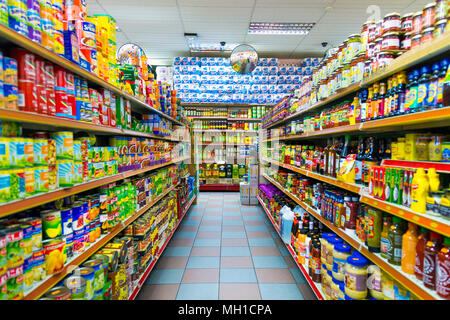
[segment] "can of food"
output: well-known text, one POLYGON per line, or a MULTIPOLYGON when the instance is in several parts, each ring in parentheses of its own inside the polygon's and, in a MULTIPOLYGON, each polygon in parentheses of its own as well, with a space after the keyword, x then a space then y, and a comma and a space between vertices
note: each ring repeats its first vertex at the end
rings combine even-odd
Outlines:
POLYGON ((41 114, 48 114, 47 97, 47 90, 45 86, 41 85, 36 85, 37 106, 37 112, 41 114))
POLYGON ((62 234, 66 236, 73 233, 73 221, 72 208, 69 208, 65 207, 61 210, 62 230, 62 234))
POLYGON ((42 220, 39 218, 32 217, 29 217, 21 219, 18 221, 23 224, 28 224, 32 226, 32 250, 34 251, 42 248, 42 220))
POLYGON ((4 84, 7 85, 12 85, 17 86, 18 82, 18 69, 17 62, 14 58, 4 57, 3 60, 4 73, 3 71, 4 79, 4 84))
POLYGON ((34 138, 33 143, 34 165, 41 165, 45 166, 48 165, 48 140, 46 139, 35 139, 34 138))
POLYGON ((42 211, 40 215, 42 220, 42 227, 43 231, 44 239, 52 239, 60 237, 62 234, 62 226, 61 213, 60 211, 50 210, 45 210, 47 211, 42 211))
POLYGON ((96 224, 96 222, 95 221, 91 221, 89 225, 89 241, 90 243, 94 243, 97 239, 96 224))
POLYGON ((9 268, 7 272, 7 300, 21 300, 23 297, 23 265, 20 265, 20 266, 9 268))
POLYGON ((19 33, 25 36, 28 36, 27 19, 27 5, 26 0, 8 0, 9 12, 9 17, 8 22, 10 28, 19 33))
POLYGON ((3 231, 5 232, 6 238, 7 261, 6 265, 7 269, 14 268, 22 265, 24 260, 23 239, 23 233, 22 228, 18 225, 12 225, 5 227, 3 231))
POLYGON ((18 106, 19 110, 29 112, 33 112, 37 113, 37 94, 36 85, 33 81, 18 79, 18 106))
POLYGON ((64 267, 64 249, 65 241, 61 238, 56 238, 54 239, 47 240, 43 242, 43 245, 45 252, 46 274, 49 275, 56 274, 62 271, 64 267))
POLYGON ((0 300, 2 301, 7 300, 7 274, 5 273, 4 275, 0 275, 0 300))
POLYGON ((57 160, 58 181, 60 186, 63 187, 70 187, 74 185, 73 181, 74 169, 74 164, 73 160, 57 160))
POLYGON ((57 166, 55 165, 49 165, 48 177, 49 181, 49 190, 56 190, 59 186, 59 184, 57 172, 57 166))
POLYGON ((24 260, 23 269, 23 283, 24 291, 26 291, 30 289, 33 285, 34 281, 34 271, 33 264, 34 266, 33 257, 29 257, 24 260))
POLYGON ((83 208, 82 204, 76 203, 75 204, 72 208, 72 221, 73 219, 72 227, 73 231, 75 231, 82 230, 84 227, 84 217, 83 208))
POLYGON ((99 209, 100 202, 99 197, 98 195, 94 195, 89 198, 90 206, 90 219, 92 220, 98 217, 100 208, 99 209))
POLYGON ((85 300, 86 288, 86 280, 82 277, 78 275, 71 275, 64 280, 64 286, 70 290, 71 294, 71 300, 85 300))
POLYGON ((103 263, 104 277, 105 281, 107 280, 107 276, 109 268, 110 262, 110 260, 108 256, 103 254, 95 254, 97 255, 93 255, 92 258, 94 260, 101 260, 103 263))
POLYGON ((56 153, 56 140, 54 139, 48 139, 48 164, 51 165, 56 165, 56 158, 57 160, 56 153))
POLYGON ((85 224, 84 229, 84 242, 85 248, 89 247, 91 245, 90 240, 90 231, 89 233, 90 229, 90 224, 88 223, 89 224, 85 224))
POLYGON ((50 298, 53 300, 71 300, 71 291, 66 287, 62 286, 58 286, 50 289, 45 295, 46 298, 50 298))
POLYGON ((4 95, 4 107, 5 109, 14 110, 19 110, 18 93, 18 86, 16 85, 5 84, 3 85, 4 95))
POLYGON ((94 291, 93 287, 94 283, 95 271, 93 268, 85 267, 81 267, 83 268, 78 268, 74 270, 73 274, 79 276, 81 276, 86 281, 85 298, 87 300, 92 300, 94 295, 94 291))
POLYGON ((49 190, 49 184, 48 167, 47 167, 41 166, 43 167, 36 167, 34 171, 35 188, 35 192, 48 192, 49 190))
MULTIPOLYGON (((6 274, 7 268, 7 248, 6 243, 7 243, 6 239, 6 235, 4 231, 0 230, 0 277, 6 274)), ((1 284, 0 286, 0 292, 1 290, 1 284)), ((0 294, 1 296, 1 292, 0 294)))
POLYGON ((56 158, 62 160, 73 160, 73 156, 74 152, 73 147, 73 132, 67 132, 69 131, 65 132, 56 132, 51 134, 52 139, 56 139, 56 158))
POLYGON ((118 255, 119 263, 120 264, 124 263, 126 258, 126 248, 123 243, 112 243, 110 242, 104 246, 104 249, 112 250, 113 251, 117 251, 118 255))
POLYGON ((9 144, 10 138, 4 137, 0 137, 0 168, 2 169, 6 169, 10 167, 10 163, 9 161, 10 157, 9 154, 9 144))
POLYGON ((73 243, 73 252, 76 253, 80 253, 84 252, 85 248, 84 237, 84 227, 83 229, 75 231, 74 230, 73 243))
POLYGON ((3 203, 8 202, 12 200, 12 191, 11 176, 10 171, 13 171, 11 170, 3 170, 1 171, 0 172, 0 203, 3 203))
POLYGON ((94 259, 96 260, 90 260, 82 264, 83 267, 92 268, 95 270, 94 277, 93 286, 93 290, 95 291, 102 290, 105 282, 104 274, 104 270, 103 270, 106 266, 104 265, 102 260, 98 259, 94 259))
POLYGON ((46 250, 43 249, 34 251, 32 256, 33 258, 34 280, 36 282, 41 281, 45 278, 46 274, 45 265, 45 251, 46 250))
POLYGON ((116 272, 117 270, 118 264, 119 262, 118 255, 117 251, 107 249, 103 249, 99 251, 98 250, 98 255, 105 256, 108 258, 108 270, 111 272, 116 272))
POLYGON ((75 162, 80 162, 83 160, 82 155, 82 148, 81 144, 82 144, 80 140, 74 140, 73 143, 73 158, 75 162))
POLYGON ((66 262, 68 258, 72 258, 74 253, 73 248, 73 241, 74 237, 73 233, 65 236, 64 237, 65 242, 64 253, 65 258, 64 259, 64 263, 66 262))
POLYGON ((83 166, 82 162, 74 162, 74 171, 73 182, 74 184, 83 183, 84 179, 83 178, 83 166))
POLYGON ((23 234, 23 246, 24 258, 27 258, 32 256, 33 248, 33 241, 32 237, 33 233, 33 226, 29 224, 22 224, 19 226, 21 226, 23 234))

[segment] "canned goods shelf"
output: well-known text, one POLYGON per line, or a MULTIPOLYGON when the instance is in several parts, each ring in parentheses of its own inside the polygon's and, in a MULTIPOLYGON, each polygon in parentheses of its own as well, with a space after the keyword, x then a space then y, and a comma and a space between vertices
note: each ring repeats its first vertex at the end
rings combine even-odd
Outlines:
POLYGON ((85 79, 90 83, 109 90, 122 97, 130 101, 135 111, 139 110, 145 112, 153 112, 181 126, 186 126, 183 123, 158 110, 133 96, 124 92, 92 73, 85 70, 76 64, 54 53, 37 43, 7 27, 0 23, 0 37, 4 41, 10 42, 27 50, 55 64, 60 66, 73 73, 85 79))
POLYGON ((157 169, 169 165, 184 161, 191 157, 186 157, 181 159, 168 162, 161 164, 140 169, 126 172, 80 184, 67 188, 61 188, 57 190, 32 196, 24 199, 17 200, 0 205, 0 217, 3 217, 41 205, 52 201, 99 187, 106 184, 114 182, 157 169))
POLYGON ((72 272, 74 268, 81 264, 85 261, 108 242, 153 206, 157 203, 169 193, 176 188, 179 184, 176 184, 168 189, 149 204, 141 209, 122 223, 120 223, 113 228, 110 232, 102 237, 96 242, 90 245, 90 246, 87 250, 73 258, 70 262, 68 262, 60 273, 48 277, 28 292, 24 294, 24 300, 34 300, 38 299, 61 280, 66 276, 72 272))
POLYGON ((185 210, 180 219, 175 227, 169 235, 163 245, 160 249, 156 258, 150 264, 142 275, 138 281, 136 286, 130 296, 128 300, 134 300, 137 296, 142 286, 153 269, 159 258, 164 251, 166 247, 178 228, 178 227, 191 206, 194 201, 196 197, 196 193, 194 195, 187 205, 185 210))
POLYGON ((110 126, 100 125, 78 121, 40 114, 29 112, 1 109, 0 110, 0 119, 4 120, 20 122, 22 125, 27 124, 31 126, 36 125, 43 129, 70 129, 82 131, 87 131, 100 134, 112 134, 142 137, 171 141, 180 141, 177 139, 173 139, 166 136, 160 136, 152 134, 130 130, 111 127, 110 126))
MULTIPOLYGON (((324 300, 324 296, 321 287, 321 285, 312 281, 311 277, 309 276, 309 272, 305 266, 304 266, 297 261, 296 255, 290 245, 285 243, 285 245, 293 259, 296 263, 298 267, 316 296, 319 300, 324 300)), ((258 195, 258 199, 265 212, 267 216, 271 222, 274 228, 277 232, 281 240, 282 240, 282 238, 279 230, 275 222, 271 216, 269 211, 266 207, 264 203, 258 195)))
POLYGON ((389 263, 378 254, 372 253, 356 236, 348 231, 339 228, 326 219, 321 216, 320 213, 299 199, 284 188, 274 180, 265 174, 263 174, 264 177, 281 191, 292 199, 305 210, 312 215, 354 248, 382 269, 392 277, 398 281, 406 288, 416 295, 418 298, 426 300, 443 300, 435 293, 437 292, 428 289, 412 275, 405 274, 399 266, 395 266, 389 263))

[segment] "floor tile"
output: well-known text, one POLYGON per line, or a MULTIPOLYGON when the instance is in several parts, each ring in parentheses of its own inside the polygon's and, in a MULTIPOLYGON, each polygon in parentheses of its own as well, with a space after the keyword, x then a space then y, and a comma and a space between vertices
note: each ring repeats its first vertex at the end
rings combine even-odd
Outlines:
POLYGON ((309 286, 310 285, 306 283, 304 284, 299 284, 297 285, 301 293, 304 298, 304 300, 317 300, 317 298, 314 293, 309 286))
POLYGON ((290 268, 298 268, 298 267, 292 257, 293 256, 283 256, 284 259, 289 269, 290 268))
POLYGON ((179 231, 175 233, 174 238, 177 239, 191 239, 195 238, 197 232, 193 231, 179 231))
POLYGON ((229 283, 220 283, 219 294, 219 299, 222 300, 260 300, 261 298, 258 285, 256 284, 251 284, 229 283))
POLYGON ((169 246, 179 246, 188 247, 192 247, 194 241, 193 237, 192 239, 185 239, 179 238, 181 239, 173 238, 172 238, 169 243, 169 246))
POLYGON ((277 232, 275 231, 271 231, 270 233, 272 237, 272 238, 277 239, 275 238, 279 238, 279 236, 277 232))
POLYGON ((188 259, 188 257, 173 257, 165 256, 163 255, 157 262, 155 266, 156 269, 184 269, 186 266, 188 259))
POLYGON ((262 216, 257 212, 251 211, 244 211, 243 213, 242 211, 242 216, 250 217, 251 216, 258 217, 262 216))
POLYGON ((252 216, 248 215, 247 216, 243 215, 243 220, 246 221, 264 221, 264 218, 259 215, 252 216))
POLYGON ((247 237, 245 232, 243 231, 223 231, 222 234, 222 238, 227 238, 227 239, 231 238, 236 239, 236 238, 240 239, 244 239, 247 237))
POLYGON ((254 256, 281 256, 281 254, 278 248, 274 246, 251 246, 250 249, 253 257, 254 256))
POLYGON ((206 231, 210 232, 212 231, 217 232, 221 232, 222 228, 222 226, 221 225, 217 226, 205 226, 201 225, 198 229, 198 232, 202 232, 206 231))
POLYGON ((218 295, 219 287, 218 283, 199 283, 189 284, 183 283, 179 285, 178 293, 176 299, 179 300, 218 300, 218 295))
POLYGON ((270 231, 268 227, 264 225, 246 225, 245 227, 246 231, 261 231, 269 232, 270 237, 271 236, 269 231, 270 231))
POLYGON ((229 211, 235 211, 240 212, 240 206, 234 202, 230 202, 224 201, 223 210, 224 212, 229 211))
POLYGON ((245 230, 244 226, 222 226, 222 231, 245 231, 245 230))
POLYGON ((274 238, 274 240, 277 246, 281 246, 279 247, 285 246, 284 242, 278 237, 279 238, 274 238))
POLYGON ((259 286, 261 294, 262 300, 303 300, 303 297, 299 289, 296 284, 278 284, 264 283, 260 283, 259 286))
POLYGON ((180 283, 183 276, 183 274, 185 270, 183 269, 154 269, 150 274, 147 280, 146 281, 147 284, 178 284, 180 283))
POLYGON ((220 282, 223 283, 256 283, 257 281, 255 270, 252 268, 224 268, 220 269, 220 282))
POLYGON ((234 216, 223 216, 223 221, 238 221, 242 222, 243 221, 242 216, 238 215, 234 216))
POLYGON ((288 250, 284 244, 283 246, 279 246, 279 249, 282 255, 285 256, 291 256, 290 252, 288 250))
POLYGON ((190 215, 186 217, 182 220, 185 221, 183 220, 187 221, 191 221, 200 220, 202 219, 202 216, 200 215, 190 215))
POLYGON ((255 268, 287 268, 287 265, 282 256, 252 256, 253 261, 255 268))
POLYGON ((244 225, 242 220, 223 220, 223 226, 242 226, 244 225))
POLYGON ((230 209, 224 208, 223 210, 223 214, 224 218, 226 216, 241 216, 241 215, 240 211, 236 210, 238 211, 231 211, 230 209))
POLYGON ((190 255, 191 247, 174 247, 168 246, 164 251, 164 256, 175 257, 186 257, 190 255))
POLYGON ((225 256, 221 257, 221 261, 220 267, 223 268, 253 268, 253 262, 250 256, 236 257, 230 257, 225 256))
POLYGON ((154 285, 143 285, 140 290, 139 294, 136 298, 136 300, 175 300, 179 288, 179 284, 156 284, 154 285))
POLYGON ((265 231, 248 231, 247 229, 247 234, 248 238, 265 238, 272 239, 270 233, 265 231))
POLYGON ((202 222, 207 221, 218 221, 222 220, 222 218, 221 214, 217 215, 206 215, 206 213, 203 217, 202 222))
POLYGON ((258 211, 258 207, 256 206, 241 206, 241 211, 244 212, 244 211, 247 212, 256 212, 258 211))
POLYGON ((222 247, 221 252, 221 256, 232 256, 230 257, 237 256, 250 256, 250 252, 249 247, 242 246, 242 247, 237 246, 235 247, 222 247))
POLYGON ((193 226, 187 225, 180 225, 178 231, 177 229, 177 233, 179 231, 197 231, 199 227, 197 225, 193 226))
POLYGON ((289 268, 290 272, 295 280, 295 282, 299 284, 300 283, 306 283, 306 279, 305 278, 297 266, 293 268, 289 268))
POLYGON ((255 220, 248 220, 243 222, 246 224, 244 225, 249 226, 262 226, 266 225, 263 221, 255 220))
POLYGON ((221 232, 219 231, 198 231, 196 238, 197 239, 220 239, 221 236, 221 232))
POLYGON ((196 268, 194 269, 207 268, 219 268, 220 266, 220 258, 219 256, 215 257, 196 257, 190 256, 186 266, 186 269, 191 269, 196 268))
POLYGON ((199 225, 202 226, 218 226, 222 225, 222 221, 220 219, 218 220, 202 220, 201 224, 199 225))
POLYGON ((222 211, 215 211, 217 210, 209 211, 208 209, 208 211, 204 213, 203 218, 206 218, 206 220, 213 220, 218 218, 209 218, 212 217, 221 217, 222 215, 222 211))
POLYGON ((220 246, 221 242, 221 239, 200 239, 196 238, 194 242, 194 247, 203 246, 220 246))
POLYGON ((185 269, 183 277, 181 281, 181 283, 215 283, 219 282, 219 269, 207 269, 203 268, 201 269, 185 269))
POLYGON ((269 238, 251 238, 253 239, 248 239, 250 247, 251 246, 276 246, 275 242, 273 239, 269 238))
POLYGON ((290 269, 282 268, 257 268, 255 269, 257 277, 259 283, 297 283, 289 270, 290 269))
POLYGON ((190 255, 192 257, 199 257, 216 256, 220 256, 220 252, 221 248, 220 246, 199 246, 197 247, 192 247, 192 249, 190 255))
POLYGON ((187 220, 183 220, 182 225, 187 226, 197 226, 199 225, 201 220, 193 220, 189 221, 187 220))
POLYGON ((225 247, 248 246, 248 240, 243 238, 240 239, 236 238, 235 239, 231 238, 224 238, 226 239, 222 239, 222 247, 225 247))

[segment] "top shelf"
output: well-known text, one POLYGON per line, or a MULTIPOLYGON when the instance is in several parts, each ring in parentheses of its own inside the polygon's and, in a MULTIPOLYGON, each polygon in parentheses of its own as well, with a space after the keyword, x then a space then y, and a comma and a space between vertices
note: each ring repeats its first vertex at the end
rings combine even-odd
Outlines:
POLYGON ((228 107, 232 108, 243 107, 251 107, 266 106, 268 107, 276 105, 274 104, 255 104, 235 103, 182 103, 183 108, 184 107, 228 107))
POLYGON ((360 83, 356 83, 342 90, 334 95, 320 101, 310 106, 306 106, 299 111, 271 124, 264 129, 269 129, 305 114, 315 109, 317 109, 347 96, 369 86, 374 83, 390 76, 396 73, 422 63, 438 56, 450 50, 450 32, 446 32, 429 42, 419 46, 419 47, 409 50, 393 61, 385 68, 368 77, 360 83))
POLYGON ((85 70, 76 64, 52 52, 39 44, 34 42, 28 38, 1 24, 0 25, 0 38, 4 44, 4 42, 12 43, 25 49, 53 63, 62 67, 78 76, 82 77, 91 84, 105 88, 122 97, 130 101, 134 110, 134 111, 149 112, 155 113, 179 125, 184 126, 186 125, 151 106, 131 95, 126 93, 92 73, 85 70))

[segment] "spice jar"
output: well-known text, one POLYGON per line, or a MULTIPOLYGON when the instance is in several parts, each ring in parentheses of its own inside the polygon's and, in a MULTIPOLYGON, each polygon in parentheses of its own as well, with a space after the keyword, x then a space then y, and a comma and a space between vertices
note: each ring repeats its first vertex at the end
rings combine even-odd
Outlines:
POLYGON ((435 22, 435 8, 436 4, 433 2, 426 5, 423 10, 422 19, 422 30, 433 26, 435 22))
POLYGON ((345 294, 351 298, 358 300, 362 300, 366 298, 367 294, 367 286, 368 268, 367 263, 369 262, 365 258, 360 255, 354 255, 347 258, 347 262, 345 266, 345 294))
POLYGON ((406 34, 405 32, 403 39, 402 38, 400 49, 403 50, 409 50, 411 47, 411 38, 412 40, 411 32, 407 32, 406 34))
POLYGON ((422 30, 422 11, 415 12, 412 18, 413 20, 412 29, 412 33, 413 35, 420 34, 422 30))
POLYGON ((418 35, 414 35, 411 39, 411 45, 410 49, 414 49, 416 47, 420 46, 422 42, 422 35, 420 34, 416 34, 418 35))
POLYGON ((433 37, 435 38, 444 33, 447 25, 447 19, 442 19, 437 22, 436 22, 434 30, 433 37))
POLYGON ((429 27, 431 28, 427 28, 422 31, 421 42, 423 44, 433 40, 434 38, 434 27, 429 27))
POLYGON ((386 15, 383 20, 383 33, 393 32, 394 31, 400 31, 401 29, 402 22, 400 14, 394 12, 386 15))
POLYGON ((391 32, 383 34, 381 49, 382 51, 399 50, 400 48, 400 36, 399 32, 391 32))
POLYGON ((332 273, 333 277, 340 281, 344 281, 345 277, 344 270, 347 259, 351 254, 351 248, 349 245, 345 244, 338 244, 334 246, 333 255, 333 260, 332 273))
POLYGON ((402 17, 401 30, 403 32, 411 32, 413 27, 413 13, 410 13, 406 14, 402 17))

